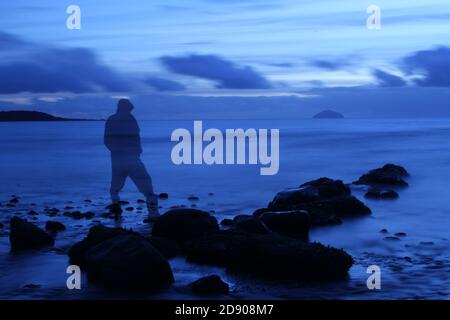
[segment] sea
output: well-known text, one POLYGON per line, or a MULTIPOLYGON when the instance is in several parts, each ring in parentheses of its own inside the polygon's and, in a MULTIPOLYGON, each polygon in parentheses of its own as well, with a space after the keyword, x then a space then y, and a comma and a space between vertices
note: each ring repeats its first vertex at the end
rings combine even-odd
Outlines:
MULTIPOLYGON (((218 274, 230 285, 231 295, 215 297, 219 299, 450 299, 450 119, 352 119, 224 120, 203 120, 203 129, 279 129, 279 172, 275 175, 260 175, 260 165, 175 165, 170 156, 176 142, 170 141, 173 130, 183 128, 193 131, 194 120, 160 121, 139 121, 143 150, 142 159, 151 177, 156 193, 167 192, 170 198, 160 201, 162 214, 173 206, 185 205, 211 212, 218 220, 252 212, 267 205, 278 192, 321 177, 340 179, 349 184, 353 194, 373 210, 371 215, 345 220, 340 225, 311 229, 310 240, 346 250, 356 260, 346 279, 330 283, 290 282, 275 282, 229 273, 221 268, 188 263, 182 256, 169 260, 176 280, 173 286, 162 292, 138 298, 151 299, 198 299, 186 289, 187 284, 205 275, 218 274), (363 174, 388 162, 404 166, 412 176, 408 180, 409 187, 398 190, 399 198, 395 200, 371 200, 363 197, 368 188, 350 184, 363 174), (371 275, 370 266, 380 267, 380 289, 369 289, 366 282, 371 275), (394 241, 389 239, 397 233, 405 233, 394 241), (190 195, 198 197, 196 201, 189 200, 190 195)), ((90 283, 83 274, 81 290, 68 290, 67 285, 68 248, 86 235, 90 227, 97 223, 128 228, 150 234, 152 226, 144 222, 146 210, 140 210, 137 200, 143 198, 131 181, 127 181, 121 197, 134 207, 134 211, 125 211, 120 222, 99 217, 109 203, 109 187, 111 176, 110 154, 103 144, 104 121, 70 121, 66 122, 0 122, 0 221, 4 226, 0 230, 0 299, 132 299, 137 297, 123 293, 111 293, 90 283), (42 228, 48 219, 63 222, 68 228, 56 236, 55 247, 25 252, 11 252, 9 241, 9 220, 14 214, 29 219, 42 228), (42 213, 45 208, 58 208, 63 212, 67 206, 83 212, 90 211, 96 213, 93 219, 74 220, 61 215, 50 217, 42 213), (6 205, 13 196, 20 198, 15 208, 6 205), (26 213, 31 210, 39 212, 34 221, 26 213)))

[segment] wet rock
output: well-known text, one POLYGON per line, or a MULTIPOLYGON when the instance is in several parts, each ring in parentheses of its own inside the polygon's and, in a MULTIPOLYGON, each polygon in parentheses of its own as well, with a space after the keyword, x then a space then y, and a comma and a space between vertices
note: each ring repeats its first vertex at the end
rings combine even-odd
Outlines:
POLYGON ((20 200, 16 197, 14 197, 8 202, 12 204, 17 204, 19 201, 20 200))
POLYGON ((168 286, 174 281, 173 275, 168 261, 144 238, 140 236, 131 234, 117 236, 117 237, 104 241, 88 250, 85 255, 85 259, 84 270, 86 270, 90 280, 110 289, 124 291, 132 291, 155 292, 168 286))
POLYGON ((117 203, 120 205, 128 205, 131 203, 129 201, 121 200, 117 203))
POLYGON ((366 215, 372 211, 356 198, 352 196, 350 189, 339 180, 334 180, 327 178, 321 178, 306 183, 300 186, 300 188, 279 192, 266 209, 257 210, 256 214, 260 214, 266 211, 285 211, 304 210, 308 212, 310 216, 310 221, 312 226, 335 224, 341 223, 341 217, 366 215))
POLYGON ((391 241, 400 241, 400 238, 399 238, 395 236, 388 236, 384 238, 384 240, 391 241))
POLYGON ((168 199, 169 196, 168 193, 160 193, 158 196, 159 199, 168 199))
POLYGON ((9 207, 11 207, 12 208, 17 206, 13 203, 8 203, 4 206, 9 207))
POLYGON ((142 199, 138 199, 137 202, 138 204, 142 204, 146 203, 146 201, 142 199))
POLYGON ((84 219, 82 218, 89 219, 94 218, 95 214, 91 212, 82 213, 79 211, 74 211, 72 212, 64 212, 64 214, 63 215, 74 219, 77 220, 84 219))
POLYGON ((45 226, 45 230, 52 233, 55 233, 66 230, 66 229, 65 225, 59 222, 55 221, 47 221, 45 226))
POLYGON ((4 227, 3 223, 0 223, 0 228, 3 228, 4 227))
POLYGON ((199 197, 197 196, 192 195, 187 198, 189 201, 198 201, 199 199, 199 197))
POLYGON ((267 279, 306 280, 328 280, 345 278, 354 261, 346 252, 317 243, 307 243, 303 241, 281 236, 274 233, 263 235, 245 233, 228 230, 224 230, 208 234, 191 242, 187 249, 187 261, 221 266, 230 271, 261 277, 267 279))
POLYGON ((229 285, 222 280, 218 275, 208 275, 210 276, 203 277, 189 284, 189 286, 193 293, 200 295, 229 294, 229 285))
POLYGON ((435 242, 430 241, 423 241, 419 243, 422 245, 430 246, 435 244, 433 243, 435 242))
POLYGON ((111 204, 106 207, 105 208, 109 210, 112 214, 119 215, 123 212, 123 211, 120 204, 118 203, 114 203, 112 204, 111 204))
POLYGON ((133 211, 134 209, 134 207, 130 207, 132 206, 125 208, 126 211, 133 211))
POLYGON ((300 211, 276 212, 269 212, 265 213, 261 216, 261 220, 268 229, 281 235, 282 235, 294 238, 307 239, 310 227, 310 217, 308 212, 299 210, 300 211))
POLYGON ((152 235, 170 239, 179 242, 183 242, 197 238, 202 236, 206 233, 213 231, 217 231, 219 229, 216 218, 212 216, 207 212, 195 209, 185 208, 179 208, 177 209, 171 209, 156 220, 152 231, 152 235))
POLYGON ((23 288, 32 289, 36 289, 41 287, 41 285, 37 284, 27 284, 23 286, 23 288))
POLYGON ((385 229, 381 229, 379 232, 383 234, 388 234, 389 233, 387 229, 383 228, 385 229))
POLYGON ((88 199, 85 199, 84 202, 87 203, 92 203, 92 200, 88 199))
POLYGON ((399 237, 403 237, 407 236, 407 234, 403 232, 397 232, 399 233, 395 233, 395 236, 399 237))
POLYGON ((250 233, 265 234, 270 233, 270 231, 259 218, 251 215, 237 215, 233 220, 233 227, 236 231, 237 230, 250 233))
POLYGON ((10 235, 9 237, 12 250, 24 250, 37 248, 45 246, 51 246, 54 244, 54 240, 48 233, 29 222, 25 220, 18 217, 13 217, 10 221, 10 235))
POLYGON ((153 236, 148 239, 148 240, 166 259, 170 259, 175 257, 181 254, 182 252, 182 248, 174 241, 167 239, 159 237, 155 237, 153 236))
POLYGON ((90 228, 87 236, 81 241, 72 246, 69 250, 69 255, 71 263, 76 264, 81 266, 85 263, 84 258, 86 252, 91 248, 99 244, 104 241, 108 240, 120 235, 137 234, 131 231, 126 230, 121 228, 109 228, 104 226, 100 224, 101 225, 96 225, 90 228))
POLYGON ((369 199, 373 199, 377 200, 384 199, 396 199, 399 197, 398 193, 392 190, 382 191, 375 189, 371 188, 364 196, 369 199))
POLYGON ((29 210, 27 214, 31 216, 35 216, 39 214, 35 211, 33 210, 30 210, 30 212, 29 210))
POLYGON ((408 186, 408 183, 403 179, 409 176, 409 173, 402 167, 397 165, 391 164, 387 164, 382 167, 372 170, 365 174, 360 177, 357 181, 353 182, 355 184, 359 184, 375 186, 380 185, 386 185, 404 187, 408 186))
POLYGON ((227 219, 223 219, 220 223, 222 226, 229 227, 233 225, 234 225, 234 221, 231 219, 225 218, 227 219))

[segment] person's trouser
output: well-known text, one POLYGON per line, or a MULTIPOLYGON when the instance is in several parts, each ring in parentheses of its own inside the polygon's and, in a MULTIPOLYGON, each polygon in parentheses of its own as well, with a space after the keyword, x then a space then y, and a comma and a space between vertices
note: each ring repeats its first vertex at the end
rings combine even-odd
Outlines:
POLYGON ((130 177, 133 182, 141 193, 146 197, 147 203, 153 205, 157 202, 157 198, 154 193, 152 182, 152 180, 139 156, 140 155, 127 155, 111 153, 112 175, 110 193, 112 202, 116 203, 120 201, 120 197, 119 194, 124 186, 127 177, 130 177))

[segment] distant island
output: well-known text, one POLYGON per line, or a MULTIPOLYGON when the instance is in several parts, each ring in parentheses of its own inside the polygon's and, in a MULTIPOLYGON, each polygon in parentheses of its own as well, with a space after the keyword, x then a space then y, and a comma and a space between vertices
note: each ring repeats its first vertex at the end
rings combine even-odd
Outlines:
POLYGON ((97 121, 90 119, 75 119, 59 117, 48 114, 43 112, 33 111, 0 111, 0 122, 28 121, 97 121))
POLYGON ((326 110, 322 111, 313 116, 314 119, 335 119, 344 118, 344 114, 343 116, 342 114, 332 110, 326 110))

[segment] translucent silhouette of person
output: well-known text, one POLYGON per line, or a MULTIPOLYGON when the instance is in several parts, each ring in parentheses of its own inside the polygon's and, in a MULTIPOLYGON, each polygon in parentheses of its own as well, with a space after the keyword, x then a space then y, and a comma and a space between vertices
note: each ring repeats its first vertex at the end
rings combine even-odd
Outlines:
POLYGON ((111 195, 112 207, 121 214, 119 193, 123 188, 127 178, 130 177, 141 193, 145 196, 150 217, 157 217, 159 214, 157 209, 158 205, 157 197, 154 193, 152 180, 140 158, 142 150, 139 126, 135 118, 131 113, 134 107, 128 99, 120 99, 117 108, 117 112, 108 118, 105 125, 104 139, 104 143, 111 153, 112 175, 110 193, 111 195))

